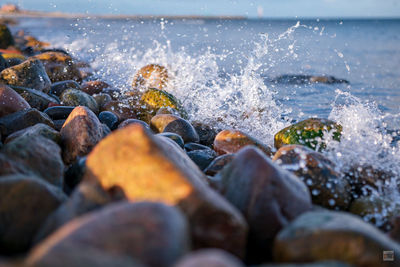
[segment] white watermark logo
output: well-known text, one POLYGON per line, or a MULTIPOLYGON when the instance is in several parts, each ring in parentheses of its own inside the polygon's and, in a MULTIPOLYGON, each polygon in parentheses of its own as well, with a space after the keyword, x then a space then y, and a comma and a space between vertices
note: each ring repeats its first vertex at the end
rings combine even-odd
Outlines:
POLYGON ((394 261, 394 251, 383 251, 383 261, 394 261))

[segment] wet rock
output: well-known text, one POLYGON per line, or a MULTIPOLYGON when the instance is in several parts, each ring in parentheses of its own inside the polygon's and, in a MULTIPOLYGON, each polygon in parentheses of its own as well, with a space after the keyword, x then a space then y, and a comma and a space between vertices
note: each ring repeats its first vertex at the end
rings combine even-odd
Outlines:
POLYGON ((273 159, 285 169, 292 172, 297 176, 301 178, 303 182, 307 185, 311 193, 313 203, 330 209, 334 209, 338 208, 342 210, 347 210, 352 198, 351 193, 351 188, 346 179, 339 173, 335 169, 335 164, 321 154, 307 147, 299 145, 289 145, 280 148, 275 154, 273 159))
POLYGON ((4 138, 5 137, 15 132, 26 128, 34 125, 38 123, 42 123, 54 128, 54 125, 51 119, 44 113, 32 108, 33 109, 28 109, 19 111, 0 118, 0 131, 4 138))
POLYGON ((115 130, 117 128, 118 124, 118 117, 113 113, 108 111, 104 111, 100 113, 98 119, 99 117, 100 122, 106 124, 111 130, 115 130))
POLYGON ((34 243, 37 244, 51 234, 64 225, 72 220, 92 211, 97 210, 114 201, 113 196, 108 192, 104 191, 101 187, 92 185, 87 183, 81 183, 72 193, 70 197, 61 205, 43 222, 42 227, 38 231, 34 239, 34 243))
POLYGON ((214 128, 206 124, 199 122, 192 122, 192 124, 199 136, 200 142, 199 140, 200 144, 202 144, 211 147, 213 144, 215 138, 218 133, 214 128))
POLYGON ((23 136, 30 137, 37 136, 41 136, 48 139, 53 141, 58 144, 60 144, 61 138, 60 133, 49 126, 41 123, 39 123, 35 125, 21 130, 13 133, 6 138, 5 143, 8 143, 14 140, 19 137, 23 136))
POLYGON ((181 116, 179 112, 175 109, 170 107, 161 107, 156 113, 156 115, 165 114, 169 114, 174 115, 179 117, 181 116))
POLYGON ((225 200, 207 186, 205 182, 205 176, 183 151, 159 137, 153 135, 141 125, 135 124, 115 131, 100 142, 88 156, 86 164, 87 168, 83 182, 100 183, 106 189, 117 186, 123 190, 127 198, 131 201, 156 201, 178 206, 188 217, 190 224, 194 247, 215 247, 224 249, 243 257, 246 234, 246 225, 240 214, 225 200))
POLYGON ((390 230, 392 226, 391 225, 392 220, 394 219, 396 215, 400 214, 400 205, 392 200, 388 199, 385 195, 379 196, 371 195, 373 196, 363 196, 353 200, 349 209, 349 213, 350 212, 361 217, 366 221, 371 223, 386 231, 390 230))
POLYGON ((272 82, 278 83, 291 84, 299 84, 297 85, 303 84, 316 83, 335 84, 342 83, 349 84, 348 80, 343 79, 339 79, 333 76, 322 76, 304 75, 298 74, 300 75, 294 75, 288 74, 286 75, 282 75, 277 77, 272 80, 272 82))
POLYGON ((9 66, 7 61, 6 61, 2 55, 1 53, 0 56, 0 72, 4 69, 8 67, 9 66))
POLYGON ((187 222, 180 212, 175 208, 159 203, 144 202, 136 203, 124 202, 110 205, 105 208, 77 219, 64 226, 35 248, 27 259, 28 264, 40 265, 42 262, 46 262, 72 247, 79 248, 86 252, 86 248, 98 250, 105 254, 109 254, 118 257, 122 256, 131 257, 148 266, 170 266, 188 251, 188 243, 187 222))
POLYGON ((202 170, 209 166, 209 165, 215 158, 217 156, 215 151, 211 150, 212 149, 208 149, 206 150, 198 150, 187 152, 187 154, 198 167, 202 170))
POLYGON ((70 56, 60 52, 47 52, 34 56, 34 58, 39 59, 43 64, 50 79, 52 83, 62 81, 68 80, 72 80, 80 82, 82 79, 79 71, 74 62, 70 56))
POLYGON ((79 90, 75 89, 67 89, 61 94, 60 98, 63 105, 70 106, 85 106, 87 107, 95 113, 98 114, 99 110, 97 103, 92 96, 89 95, 79 90))
POLYGON ((93 97, 95 100, 98 106, 100 111, 105 111, 105 109, 108 103, 110 103, 112 100, 111 96, 109 94, 103 93, 99 93, 101 94, 97 94, 93 95, 93 97))
POLYGON ((16 173, 16 172, 28 174, 33 174, 62 189, 63 181, 63 174, 64 166, 61 157, 61 149, 55 142, 41 136, 29 135, 23 135, 4 145, 0 153, 5 156, 5 158, 14 162, 13 167, 17 166, 17 171, 13 168, 5 166, 0 170, 0 175, 16 173))
POLYGON ((332 134, 334 140, 339 141, 341 136, 342 126, 330 120, 317 118, 310 118, 287 127, 278 132, 274 137, 275 145, 277 149, 285 145, 292 144, 296 144, 303 145, 309 147, 314 150, 320 150, 324 149, 326 145, 323 138, 324 133, 328 133, 332 134))
POLYGON ((82 157, 89 153, 92 149, 104 136, 103 128, 101 123, 93 112, 89 108, 81 106, 77 106, 70 114, 64 124, 60 132, 63 145, 63 159, 66 164, 70 164, 74 162, 77 157, 82 157))
POLYGON ((140 120, 134 119, 127 119, 123 121, 119 124, 118 128, 120 129, 132 124, 139 124, 146 128, 150 130, 150 126, 145 122, 140 120))
POLYGON ((143 67, 135 74, 132 86, 134 89, 149 88, 155 88, 161 90, 167 85, 168 79, 168 73, 167 69, 163 66, 155 64, 150 64, 143 67))
POLYGON ((28 59, 22 63, 8 68, 0 72, 0 81, 2 81, 9 85, 19 86, 34 89, 45 93, 49 92, 51 83, 43 65, 39 60, 35 59, 28 59))
POLYGON ((211 149, 207 146, 196 143, 187 143, 184 145, 185 151, 187 151, 188 152, 198 150, 209 150, 211 149))
POLYGON ((60 120, 65 119, 68 117, 75 107, 73 106, 53 106, 55 107, 50 107, 44 110, 43 112, 47 114, 52 120, 60 120))
POLYGON ((277 262, 310 262, 322 260, 337 260, 357 266, 398 266, 400 262, 398 257, 394 256, 394 261, 383 261, 382 256, 384 251, 393 251, 395 256, 400 253, 400 246, 376 228, 353 215, 344 212, 322 211, 314 211, 303 214, 279 233, 275 241, 274 250, 274 257, 277 262))
POLYGON ((102 92, 104 90, 102 89, 108 88, 111 86, 105 82, 100 80, 95 80, 97 81, 88 81, 82 84, 81 88, 82 91, 90 95, 98 94, 102 92))
POLYGON ((167 125, 171 122, 176 120, 180 119, 180 117, 175 115, 169 114, 160 114, 153 117, 152 116, 150 123, 150 127, 154 132, 158 133, 162 133, 167 125))
POLYGON ((26 251, 30 246, 33 238, 36 232, 49 214, 57 208, 66 198, 62 191, 36 178, 32 178, 21 174, 15 174, 17 175, 3 176, 0 179, 0 252, 3 254, 12 254, 26 251))
POLYGON ((26 100, 32 108, 35 108, 41 111, 45 110, 49 105, 53 104, 57 104, 61 103, 57 99, 46 94, 40 91, 24 87, 16 86, 11 86, 11 89, 12 88, 26 100))
POLYGON ((179 118, 179 119, 173 121, 167 124, 163 130, 164 133, 175 133, 181 136, 185 143, 186 142, 199 142, 199 137, 196 131, 191 124, 187 121, 183 119, 179 118))
POLYGON ((65 90, 70 89, 75 89, 80 90, 81 88, 79 84, 75 81, 71 80, 64 80, 66 81, 61 81, 53 83, 51 86, 50 93, 56 95, 56 96, 60 96, 65 90))
POLYGON ((72 193, 72 192, 76 187, 82 181, 84 173, 86 169, 86 157, 81 157, 67 168, 65 172, 64 179, 64 190, 68 195, 72 193))
POLYGON ((180 135, 173 133, 165 132, 167 133, 160 133, 156 135, 158 136, 162 136, 167 138, 171 140, 175 143, 181 148, 183 149, 184 147, 184 141, 180 135))
POLYGON ((207 175, 213 176, 217 174, 220 171, 228 164, 232 161, 235 155, 236 154, 225 154, 215 158, 207 167, 208 168, 204 169, 204 173, 207 175))
POLYGON ((235 153, 246 146, 253 145, 257 147, 263 151, 266 155, 271 156, 272 152, 271 148, 264 144, 260 141, 252 137, 245 133, 238 130, 224 130, 219 132, 215 138, 213 145, 215 151, 220 155, 224 154, 235 153))
POLYGON ((276 165, 260 150, 253 146, 248 146, 239 151, 233 160, 219 173, 217 178, 219 181, 218 191, 240 210, 245 217, 249 225, 248 249, 247 250, 249 263, 259 263, 269 259, 273 240, 278 232, 298 216, 312 208, 310 194, 307 188, 301 180, 289 172, 276 165))
POLYGON ((400 243, 400 216, 396 215, 392 220, 391 223, 393 226, 390 232, 389 231, 389 236, 395 241, 398 243, 400 243))
POLYGON ((188 254, 180 260, 173 266, 178 267, 205 267, 203 266, 212 267, 244 267, 244 264, 238 259, 234 256, 222 250, 216 249, 202 249, 204 250, 199 250, 188 254))
MULTIPOLYGON (((24 60, 20 58, 15 57, 11 57, 6 59, 6 64, 7 62, 8 67, 11 67, 22 63, 24 60)), ((1 67, 0 70, 1 72, 1 67)))
POLYGON ((186 112, 180 103, 173 95, 162 90, 154 89, 156 88, 151 88, 146 91, 141 95, 140 102, 139 106, 141 107, 141 111, 139 115, 139 118, 145 121, 148 116, 153 116, 156 114, 157 110, 163 107, 170 107, 178 111, 182 118, 186 118, 187 114, 186 112))
POLYGON ((110 101, 112 102, 108 102, 104 107, 103 111, 109 111, 115 114, 119 119, 119 121, 123 121, 127 119, 135 119, 137 118, 135 110, 130 107, 129 106, 129 105, 122 103, 118 101, 110 101))
POLYGON ((5 49, 10 46, 15 44, 14 39, 9 29, 6 24, 1 23, 0 26, 0 49, 5 49))
POLYGON ((28 109, 30 108, 30 105, 17 93, 12 89, 6 85, 0 84, 0 117, 2 117, 21 110, 28 109))

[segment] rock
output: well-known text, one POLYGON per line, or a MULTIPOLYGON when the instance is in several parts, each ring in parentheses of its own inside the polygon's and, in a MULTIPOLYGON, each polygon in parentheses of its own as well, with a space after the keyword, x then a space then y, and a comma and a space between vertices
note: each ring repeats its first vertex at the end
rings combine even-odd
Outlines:
POLYGON ((400 216, 396 215, 392 220, 391 223, 393 226, 390 232, 389 231, 389 236, 395 241, 398 243, 400 243, 400 216))
POLYGON ((64 179, 64 192, 65 192, 69 195, 75 188, 82 181, 84 173, 86 169, 86 157, 81 157, 67 168, 65 172, 64 179))
POLYGON ((33 109, 28 109, 19 111, 0 118, 0 133, 2 134, 3 138, 15 132, 26 128, 34 125, 38 123, 42 123, 54 128, 54 125, 51 119, 44 113, 32 108, 33 109))
POLYGON ((161 107, 156 113, 156 115, 164 114, 168 114, 173 115, 180 117, 181 116, 177 110, 173 108, 169 107, 161 107))
POLYGON ((9 66, 7 61, 6 60, 2 55, 0 52, 0 72, 9 66))
POLYGON ((62 191, 36 178, 32 178, 21 174, 15 174, 17 175, 3 176, 0 179, 0 250, 1 254, 11 254, 25 252, 30 246, 33 238, 36 232, 49 214, 57 208, 66 198, 62 191))
POLYGON ((110 205, 105 208, 77 219, 64 226, 35 248, 27 259, 27 264, 39 265, 43 262, 47 262, 72 247, 79 248, 83 251, 94 249, 101 250, 103 254, 108 254, 118 257, 131 257, 148 266, 170 266, 188 251, 189 246, 187 222, 178 209, 159 203, 144 202, 138 203, 123 202, 110 205))
POLYGON ((50 79, 52 83, 62 81, 68 80, 72 80, 80 82, 82 79, 79 71, 74 62, 70 56, 60 52, 47 52, 34 56, 34 58, 39 59, 43 64, 50 79))
POLYGON ((29 135, 23 135, 4 145, 0 153, 6 158, 16 163, 13 167, 17 166, 17 172, 12 168, 5 166, 0 170, 0 175, 18 173, 33 174, 60 188, 63 186, 63 176, 64 166, 61 157, 61 149, 57 144, 50 140, 41 136, 29 135))
POLYGON ((202 249, 204 250, 199 250, 188 254, 180 260, 173 266, 178 267, 203 267, 205 266, 210 267, 244 267, 244 264, 238 259, 234 256, 222 250, 216 249, 202 249))
POLYGON ((342 83, 349 84, 349 82, 348 81, 343 79, 339 79, 333 76, 322 76, 302 75, 303 74, 295 75, 288 74, 286 75, 282 75, 272 79, 272 82, 278 83, 291 84, 296 84, 300 85, 301 84, 318 83, 333 84, 342 83))
POLYGON ((60 96, 65 90, 70 89, 74 89, 81 90, 81 88, 79 84, 76 81, 72 80, 64 80, 66 81, 61 81, 53 83, 51 86, 50 93, 56 95, 56 96, 60 96))
POLYGON ((1 23, 0 26, 0 49, 5 49, 10 46, 15 44, 14 39, 11 33, 6 24, 1 23))
POLYGON ((280 148, 275 154, 273 159, 285 169, 292 172, 297 176, 301 178, 303 182, 307 185, 311 193, 313 203, 331 209, 336 209, 347 210, 352 198, 351 193, 351 188, 346 179, 339 173, 335 169, 334 163, 320 153, 313 150, 307 147, 299 145, 288 145, 280 148))
POLYGON ((13 85, 9 86, 13 89, 25 99, 29 104, 32 108, 35 108, 41 111, 45 110, 49 105, 54 104, 59 104, 59 100, 56 99, 40 91, 28 88, 17 86, 11 86, 13 85))
POLYGON ((135 110, 134 110, 126 104, 122 103, 118 101, 112 101, 110 102, 109 102, 104 106, 103 111, 109 111, 115 114, 119 119, 119 121, 123 121, 129 119, 135 119, 137 118, 135 110))
POLYGON ((87 155, 92 149, 104 136, 103 128, 101 123, 93 112, 89 108, 81 106, 77 106, 70 114, 64 124, 60 132, 63 145, 63 159, 66 164, 71 164, 79 157, 87 155))
POLYGON ((310 262, 322 260, 337 260, 357 266, 399 266, 400 262, 398 257, 394 256, 394 261, 383 261, 382 256, 384 251, 393 251, 395 256, 400 254, 400 246, 384 234, 374 227, 355 216, 344 212, 322 211, 314 211, 303 214, 279 233, 275 241, 274 250, 274 257, 277 262, 310 262))
POLYGON ((82 91, 90 95, 98 94, 102 92, 104 90, 102 89, 108 88, 111 86, 105 82, 100 80, 95 80, 97 81, 88 81, 82 84, 81 88, 82 91))
POLYGON ((17 93, 12 89, 4 84, 0 84, 0 117, 11 114, 12 113, 30 108, 30 105, 17 93))
POLYGON ((199 136, 200 141, 200 144, 205 145, 211 147, 218 132, 212 127, 206 124, 199 122, 192 122, 192 124, 199 136))
POLYGON ((232 161, 235 155, 236 154, 225 154, 215 158, 207 167, 208 168, 204 169, 204 173, 207 175, 213 176, 217 174, 220 171, 228 164, 232 161))
POLYGON ((52 121, 54 122, 54 127, 57 131, 61 131, 62 127, 64 124, 66 120, 64 119, 60 119, 62 120, 56 120, 52 121))
POLYGON ((71 196, 50 215, 47 218, 43 223, 41 228, 37 233, 34 239, 34 243, 37 244, 61 227, 72 220, 90 212, 101 208, 115 200, 109 192, 104 191, 101 187, 92 185, 87 183, 81 183, 73 192, 71 196))
POLYGON ((132 86, 134 89, 138 89, 145 88, 145 89, 154 88, 161 90, 167 85, 169 77, 168 78, 168 73, 167 69, 163 66, 155 64, 150 64, 143 67, 135 74, 132 86))
POLYGON ((104 111, 100 113, 98 119, 99 117, 100 122, 106 124, 111 130, 115 130, 117 128, 118 124, 118 117, 113 113, 108 111, 104 111))
POLYGON ((219 132, 215 138, 213 145, 215 151, 220 155, 224 154, 235 153, 246 146, 253 145, 257 147, 263 151, 266 155, 271 156, 272 152, 271 148, 264 144, 260 141, 252 137, 245 133, 238 130, 224 130, 219 132))
POLYGON ((209 166, 209 165, 214 159, 217 156, 215 151, 211 150, 212 149, 208 149, 206 150, 198 150, 187 152, 187 154, 198 167, 202 170, 209 166))
POLYGON ((184 147, 184 142, 181 136, 177 134, 173 133, 165 132, 167 133, 160 133, 156 135, 158 136, 162 136, 171 140, 181 148, 183 149, 184 147))
POLYGON ((320 150, 324 149, 326 145, 324 142, 324 134, 328 133, 332 134, 334 140, 339 141, 341 136, 342 126, 330 120, 317 118, 310 118, 287 127, 278 132, 274 137, 275 145, 277 149, 285 145, 292 144, 296 144, 303 145, 309 147, 314 150, 320 150))
POLYGON ((248 146, 239 151, 235 157, 218 175, 217 179, 219 180, 218 191, 230 202, 242 212, 246 219, 249 225, 249 231, 247 255, 249 262, 254 263, 259 263, 269 259, 272 246, 273 240, 278 232, 298 216, 312 208, 310 194, 307 188, 301 180, 289 172, 276 165, 260 150, 253 146, 248 146))
POLYGON ((388 199, 385 195, 379 196, 373 195, 371 196, 362 196, 358 198, 353 200, 349 209, 349 213, 350 212, 363 218, 363 220, 371 223, 377 226, 383 230, 387 231, 391 229, 391 223, 396 215, 400 214, 400 205, 392 200, 388 199))
POLYGON ((187 151, 188 152, 198 150, 209 150, 211 149, 207 146, 196 143, 187 143, 184 145, 185 151, 187 151))
POLYGON ((326 260, 328 261, 321 261, 309 263, 283 263, 279 264, 279 263, 264 264, 255 266, 256 267, 353 267, 355 266, 351 265, 338 261, 326 260))
POLYGON ((50 107, 44 110, 43 112, 47 114, 52 120, 59 120, 66 119, 75 108, 74 106, 53 106, 55 107, 50 107))
POLYGON ((28 59, 20 64, 7 68, 0 72, 0 81, 2 81, 9 85, 19 86, 34 89, 45 93, 49 92, 51 83, 43 65, 39 60, 35 59, 28 59))
POLYGON ((127 119, 123 121, 119 124, 118 128, 120 129, 132 124, 139 124, 146 128, 146 129, 150 130, 150 126, 145 122, 140 120, 134 119, 127 119))
POLYGON ((100 142, 88 156, 86 164, 87 168, 83 182, 100 183, 106 189, 113 187, 120 187, 130 201, 156 201, 179 206, 189 219, 193 241, 194 248, 209 247, 221 248, 243 257, 246 234, 246 225, 241 215, 226 201, 206 185, 204 175, 182 150, 152 134, 141 125, 135 124, 115 131, 100 142))
POLYGON ((16 132, 10 135, 6 138, 5 143, 8 143, 14 140, 19 137, 23 136, 30 137, 37 136, 41 136, 48 139, 53 141, 58 144, 60 144, 61 138, 60 133, 49 126, 45 124, 39 123, 34 125, 16 132))
MULTIPOLYGON (((199 137, 196 131, 190 123, 183 119, 179 118, 176 120, 172 121, 165 126, 163 130, 164 133, 174 133, 180 135, 184 141, 185 142, 199 142, 199 137)), ((164 116, 162 115, 156 115, 159 116, 164 116)), ((168 116, 170 115, 165 115, 168 116)))
POLYGON ((175 115, 169 114, 160 114, 152 117, 150 123, 150 128, 156 133, 162 133, 167 125, 171 122, 176 120, 181 119, 180 117, 175 115))
POLYGON ((141 109, 139 114, 139 118, 145 121, 147 117, 156 115, 157 110, 163 107, 170 107, 175 109, 178 111, 182 118, 186 118, 187 114, 186 112, 178 100, 171 94, 166 92, 167 91, 159 90, 154 88, 150 88, 141 95, 139 107, 140 105, 141 109))
POLYGON ((93 95, 93 97, 95 100, 98 106, 100 111, 104 111, 108 103, 110 103, 112 100, 111 96, 109 94, 103 93, 99 93, 101 94, 97 94, 93 95))
MULTIPOLYGON (((22 63, 24 60, 20 58, 15 57, 11 57, 6 59, 6 64, 7 62, 8 67, 11 67, 22 63)), ((1 72, 1 68, 0 70, 1 72)))
POLYGON ((92 110, 96 115, 99 111, 99 109, 97 103, 92 96, 89 95, 79 90, 75 89, 67 89, 61 94, 60 98, 63 105, 70 106, 85 106, 92 110))

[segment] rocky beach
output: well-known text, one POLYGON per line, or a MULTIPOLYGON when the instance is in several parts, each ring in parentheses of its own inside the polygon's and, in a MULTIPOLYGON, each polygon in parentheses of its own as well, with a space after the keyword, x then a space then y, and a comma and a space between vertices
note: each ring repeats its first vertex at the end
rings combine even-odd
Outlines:
MULTIPOLYGON (((339 168, 328 155, 347 140, 343 138, 344 126, 337 121, 322 117, 282 123, 273 136, 273 146, 239 127, 223 127, 226 117, 220 115, 214 124, 200 116, 194 117, 173 87, 176 74, 163 64, 148 62, 134 73, 127 90, 97 77, 91 64, 44 40, 40 40, 22 31, 13 31, 12 26, 2 23, 0 30, 0 266, 112 266, 239 267, 248 266, 271 267, 318 266, 346 267, 400 266, 400 218, 398 204, 376 194, 384 185, 398 191, 399 172, 379 168, 367 162, 345 162, 350 168, 339 168)), ((276 77, 272 82, 334 84, 349 84, 347 80, 330 76, 293 75, 276 77)), ((265 115, 263 110, 255 108, 236 115, 237 121, 260 118, 265 115)))

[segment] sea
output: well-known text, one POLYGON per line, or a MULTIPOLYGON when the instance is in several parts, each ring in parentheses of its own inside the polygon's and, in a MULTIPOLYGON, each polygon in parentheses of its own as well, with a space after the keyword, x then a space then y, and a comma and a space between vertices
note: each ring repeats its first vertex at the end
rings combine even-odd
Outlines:
POLYGON ((154 63, 166 66, 171 79, 166 90, 179 98, 188 112, 191 121, 202 121, 220 128, 232 128, 242 130, 272 146, 274 134, 291 123, 312 117, 327 118, 340 123, 343 127, 341 142, 331 140, 323 153, 334 162, 339 170, 345 172, 356 166, 368 166, 391 174, 393 178, 380 186, 374 193, 377 197, 384 197, 396 207, 400 204, 398 185, 400 174, 400 147, 399 141, 400 119, 400 20, 392 19, 230 19, 174 18, 122 19, 88 18, 75 19, 57 18, 20 18, 18 24, 12 27, 12 31, 22 30, 52 44, 52 47, 65 49, 76 58, 90 63, 94 69, 94 78, 104 80, 123 92, 130 89, 135 72, 146 64, 154 63), (309 77, 303 75, 320 76, 331 76, 349 83, 313 83, 281 78, 286 77, 309 77))

